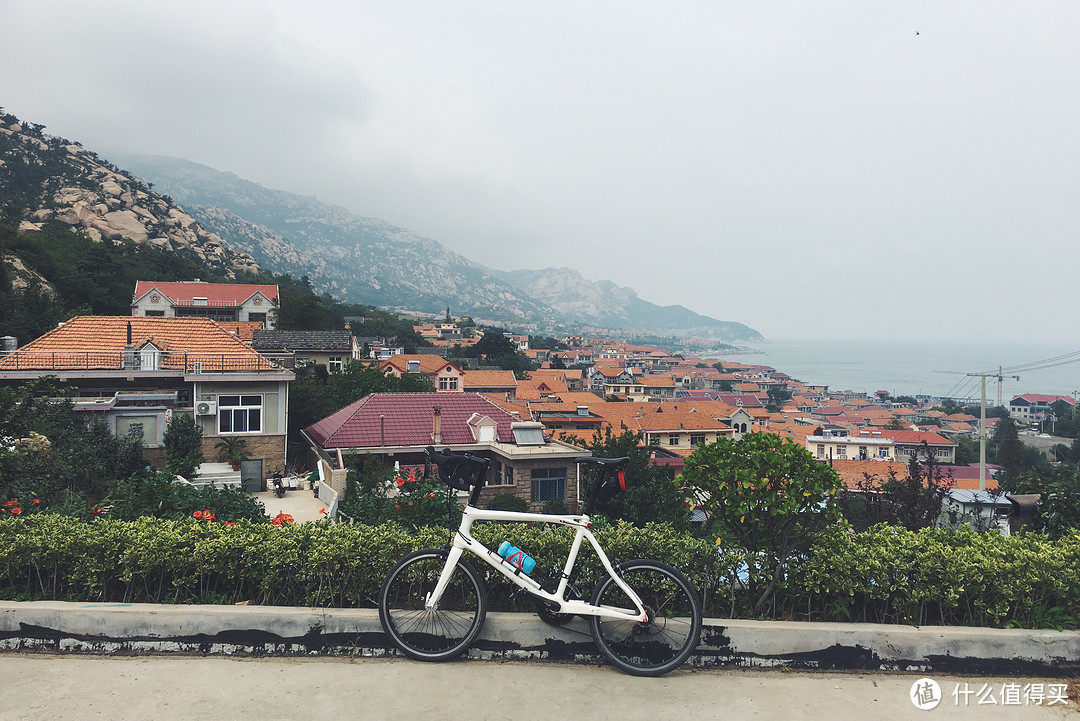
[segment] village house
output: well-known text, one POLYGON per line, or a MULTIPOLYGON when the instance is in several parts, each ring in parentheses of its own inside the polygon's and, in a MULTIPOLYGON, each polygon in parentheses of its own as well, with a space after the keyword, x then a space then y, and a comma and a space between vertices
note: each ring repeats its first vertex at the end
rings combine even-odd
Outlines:
POLYGON ((197 280, 173 282, 151 281, 137 281, 131 306, 133 316, 160 317, 200 317, 225 322, 249 321, 262 323, 265 328, 272 329, 274 325, 274 315, 272 311, 278 300, 278 286, 222 283, 206 283, 197 280))
POLYGON ((309 367, 321 367, 331 373, 342 371, 346 363, 361 359, 361 349, 356 338, 345 331, 271 330, 255 330, 251 344, 255 350, 287 367, 301 369, 309 367))
POLYGON ((1009 414, 1012 419, 1026 425, 1049 419, 1053 412, 1052 406, 1057 403, 1063 403, 1072 410, 1076 404, 1075 399, 1071 396, 1040 394, 1023 394, 1012 398, 1009 403, 1009 414))
POLYGON ((0 383, 13 386, 44 375, 56 376, 63 385, 76 387, 75 410, 101 415, 113 433, 141 439, 149 461, 160 467, 164 462, 163 435, 175 414, 193 415, 203 430, 202 453, 208 459, 216 458, 215 444, 228 435, 243 438, 251 457, 240 468, 241 481, 248 490, 260 490, 266 477, 285 466, 289 383, 295 375, 251 348, 213 319, 160 316, 77 316, 0 360, 0 383))
POLYGON ((457 366, 436 355, 420 354, 400 354, 380 363, 380 367, 397 377, 407 374, 419 377, 432 383, 436 390, 443 393, 455 393, 464 391, 462 381, 464 371, 457 366))
POLYGON ((482 506, 499 494, 517 495, 530 503, 534 512, 549 500, 563 500, 571 510, 577 510, 580 499, 577 460, 590 455, 580 448, 546 437, 540 422, 520 420, 483 396, 471 393, 378 393, 364 397, 303 430, 315 456, 336 467, 338 451, 344 456, 370 454, 379 457, 388 471, 396 463, 407 466, 422 466, 425 461, 424 449, 428 446, 480 455, 493 461, 480 501, 482 506))

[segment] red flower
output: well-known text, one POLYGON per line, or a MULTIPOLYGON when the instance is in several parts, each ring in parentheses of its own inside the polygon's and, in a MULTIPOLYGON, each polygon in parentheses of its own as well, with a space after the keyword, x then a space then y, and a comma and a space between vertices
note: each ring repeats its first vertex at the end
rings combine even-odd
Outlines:
POLYGON ((405 481, 402 477, 398 476, 395 481, 397 486, 400 488, 404 485, 405 481))
POLYGON ((397 505, 393 506, 396 508, 394 509, 400 509, 400 505, 395 504, 397 505))
POLYGON ((325 508, 320 508, 319 511, 320 514, 325 514, 327 511, 327 509, 325 508))
POLYGON ((17 504, 19 502, 16 500, 9 500, 3 504, 3 508, 9 508, 12 506, 17 504))
POLYGON ((224 525, 231 527, 236 525, 236 523, 235 522, 227 521, 223 521, 224 525))
POLYGON ((196 511, 192 514, 195 519, 201 519, 203 515, 202 511, 196 511))
POLYGON ((10 513, 13 515, 20 515, 22 512, 21 508, 17 506, 11 508, 10 513))
POLYGON ((415 483, 416 481, 415 470, 411 469, 410 468, 407 480, 407 481, 411 483, 415 483))
POLYGON ((102 508, 99 506, 95 507, 94 506, 91 510, 94 516, 99 515, 102 513, 102 508))
POLYGON ((40 502, 40 500, 35 498, 32 502, 32 505, 38 505, 40 502))

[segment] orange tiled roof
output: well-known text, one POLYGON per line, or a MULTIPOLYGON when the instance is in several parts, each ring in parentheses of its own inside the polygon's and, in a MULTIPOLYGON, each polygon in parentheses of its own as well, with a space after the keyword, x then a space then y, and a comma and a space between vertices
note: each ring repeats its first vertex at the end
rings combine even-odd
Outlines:
POLYGON ((468 370, 463 372, 462 387, 466 390, 473 388, 517 388, 518 383, 512 371, 506 370, 494 371, 468 370))
POLYGON ((246 343, 250 343, 253 339, 253 335, 254 331, 263 329, 264 323, 257 321, 226 322, 218 321, 224 329, 233 334, 246 343))
POLYGON ((447 366, 457 369, 457 366, 438 356, 432 355, 412 355, 400 354, 391 357, 380 365, 385 368, 393 368, 402 373, 408 372, 410 361, 418 361, 417 374, 432 375, 437 373, 447 366))
POLYGON ((204 371, 270 369, 272 364, 216 321, 204 318, 130 316, 76 316, 0 361, 0 370, 118 370, 124 368, 124 354, 130 328, 131 345, 138 349, 150 343, 165 352, 160 360, 160 369, 192 370, 192 362, 201 362, 204 371))

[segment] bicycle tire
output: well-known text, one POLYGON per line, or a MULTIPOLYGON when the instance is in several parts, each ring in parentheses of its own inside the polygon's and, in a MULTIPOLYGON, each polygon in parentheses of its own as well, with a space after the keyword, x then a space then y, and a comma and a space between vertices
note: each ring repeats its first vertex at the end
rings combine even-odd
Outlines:
MULTIPOLYGON (((590 615, 590 626, 595 643, 604 655, 620 670, 637 676, 658 676, 668 673, 684 663, 698 645, 702 622, 702 608, 697 593, 684 576, 668 564, 646 559, 636 559, 620 565, 618 572, 623 581, 639 595, 650 617, 647 622, 627 621, 590 615)), ((634 610, 635 606, 611 576, 607 576, 596 585, 590 602, 594 605, 634 610)))
POLYGON ((437 608, 425 609, 426 598, 435 588, 448 555, 447 551, 440 549, 422 549, 405 556, 388 573, 379 593, 379 616, 384 630, 393 642, 405 655, 416 660, 436 662, 452 659, 466 651, 480 633, 486 616, 486 589, 478 573, 463 558, 459 560, 437 608))

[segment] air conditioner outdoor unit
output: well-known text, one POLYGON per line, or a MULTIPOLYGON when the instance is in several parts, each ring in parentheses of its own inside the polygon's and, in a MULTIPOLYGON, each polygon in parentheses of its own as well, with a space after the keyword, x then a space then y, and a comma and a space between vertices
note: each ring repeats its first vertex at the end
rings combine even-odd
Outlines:
POLYGON ((198 401, 195 405, 195 409, 196 415, 200 416, 215 415, 217 410, 215 401, 198 401))

